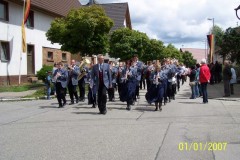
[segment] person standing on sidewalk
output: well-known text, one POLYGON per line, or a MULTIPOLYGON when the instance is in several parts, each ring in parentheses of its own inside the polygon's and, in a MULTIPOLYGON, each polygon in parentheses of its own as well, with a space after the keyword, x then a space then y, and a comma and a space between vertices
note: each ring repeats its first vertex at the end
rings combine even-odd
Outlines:
POLYGON ((227 60, 225 60, 224 63, 223 75, 224 89, 224 96, 222 97, 229 97, 230 95, 230 81, 232 77, 232 74, 229 61, 227 60))
POLYGON ((65 94, 67 85, 68 81, 67 83, 68 78, 68 74, 67 69, 66 71, 63 67, 63 63, 61 62, 59 62, 57 66, 58 66, 58 69, 56 69, 53 75, 53 76, 56 81, 56 89, 57 99, 59 104, 59 108, 60 108, 66 105, 66 101, 65 94), (63 104, 62 102, 63 100, 63 104))
POLYGON ((237 83, 237 78, 235 70, 231 65, 231 70, 232 76, 230 82, 230 88, 232 96, 234 93, 234 86, 233 85, 237 83))
POLYGON ((201 64, 199 76, 199 82, 201 86, 203 98, 203 102, 204 104, 208 103, 208 96, 207 89, 207 85, 210 81, 211 76, 209 68, 206 64, 206 59, 202 59, 201 62, 201 64))
POLYGON ((191 92, 192 92, 190 99, 196 99, 196 94, 195 90, 196 82, 196 71, 195 66, 191 66, 191 71, 189 75, 188 74, 189 78, 189 82, 190 80, 189 84, 191 88, 191 92))
POLYGON ((47 91, 46 90, 47 96, 47 100, 48 100, 52 99, 50 98, 51 92, 51 80, 52 80, 51 76, 52 72, 50 71, 48 71, 47 74, 47 76, 45 80, 46 89, 47 91))
POLYGON ((108 89, 111 88, 112 88, 112 80, 110 68, 109 64, 105 63, 104 62, 104 56, 101 54, 99 54, 97 58, 98 58, 98 64, 94 65, 92 71, 91 75, 92 79, 91 82, 92 84, 97 86, 97 90, 96 88, 98 99, 97 97, 99 112, 100 110, 100 114, 106 114, 107 112, 106 106, 107 98, 106 94, 108 89))

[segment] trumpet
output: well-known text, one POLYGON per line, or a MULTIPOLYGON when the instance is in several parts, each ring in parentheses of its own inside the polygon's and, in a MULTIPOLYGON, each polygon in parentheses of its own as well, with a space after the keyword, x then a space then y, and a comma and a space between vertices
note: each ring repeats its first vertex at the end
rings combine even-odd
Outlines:
POLYGON ((88 59, 84 58, 82 62, 79 66, 80 69, 80 73, 78 77, 78 81, 82 79, 87 73, 85 68, 84 68, 86 64, 90 64, 90 61, 88 59))

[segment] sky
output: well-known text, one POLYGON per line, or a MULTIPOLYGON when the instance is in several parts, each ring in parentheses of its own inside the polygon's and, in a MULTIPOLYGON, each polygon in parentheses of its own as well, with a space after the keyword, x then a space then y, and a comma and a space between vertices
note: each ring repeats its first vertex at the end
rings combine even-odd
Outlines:
MULTIPOLYGON (((100 3, 111 3, 128 2, 129 7, 130 11, 131 20, 133 29, 146 33, 150 37, 148 38, 157 39, 163 41, 165 45, 170 43, 179 48, 200 48, 204 49, 206 45, 206 35, 209 34, 210 30, 213 25, 213 20, 207 20, 214 18, 214 25, 221 27, 224 31, 230 27, 237 27, 240 22, 237 18, 235 14, 235 10, 240 4, 240 0, 96 0, 100 3)), ((85 4, 89 0, 80 0, 81 4, 85 4)), ((239 13, 240 16, 240 10, 239 13)))

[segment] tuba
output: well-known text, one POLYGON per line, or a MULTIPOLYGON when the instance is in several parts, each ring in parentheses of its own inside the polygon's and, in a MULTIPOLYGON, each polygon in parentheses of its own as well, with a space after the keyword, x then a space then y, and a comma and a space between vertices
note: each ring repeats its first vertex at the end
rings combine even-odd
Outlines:
POLYGON ((86 64, 90 64, 90 61, 88 59, 84 58, 83 59, 83 60, 79 66, 80 70, 80 73, 78 77, 78 81, 82 79, 87 73, 86 69, 84 68, 86 64))

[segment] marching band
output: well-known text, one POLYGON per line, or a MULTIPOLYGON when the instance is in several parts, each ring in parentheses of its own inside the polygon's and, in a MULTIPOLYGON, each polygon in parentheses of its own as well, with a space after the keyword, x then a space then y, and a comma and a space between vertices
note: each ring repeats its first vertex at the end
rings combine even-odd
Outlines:
POLYGON ((117 62, 111 61, 107 63, 104 63, 103 55, 98 55, 98 63, 91 62, 87 59, 85 59, 79 64, 77 66, 75 60, 72 60, 70 65, 64 68, 62 63, 57 63, 57 67, 53 74, 53 81, 55 82, 56 94, 60 108, 66 105, 66 90, 67 88, 71 101, 69 105, 75 104, 74 102, 78 103, 85 100, 85 87, 88 86, 88 91, 87 95, 88 103, 92 105, 92 108, 96 108, 97 105, 101 114, 106 114, 107 110, 106 104, 107 100, 113 102, 117 100, 115 92, 118 91, 120 101, 128 103, 127 104, 126 110, 130 110, 140 98, 145 98, 149 104, 155 103, 155 111, 159 110, 162 111, 162 105, 171 102, 171 100, 175 100, 175 95, 178 90, 179 92, 180 84, 180 80, 184 78, 185 72, 183 65, 179 64, 176 59, 164 59, 161 63, 158 61, 149 61, 146 65, 142 62, 138 60, 138 56, 134 55, 132 59, 126 61, 117 62), (145 97, 140 97, 139 93, 139 89, 145 89, 145 82, 147 87, 147 92, 145 97), (78 96, 77 89, 77 85, 79 88, 80 96, 78 96))

